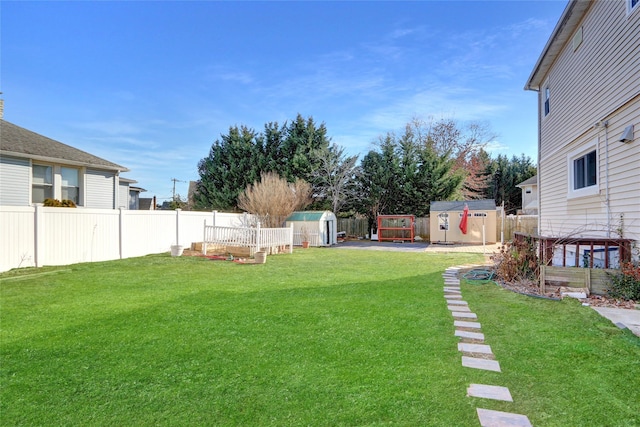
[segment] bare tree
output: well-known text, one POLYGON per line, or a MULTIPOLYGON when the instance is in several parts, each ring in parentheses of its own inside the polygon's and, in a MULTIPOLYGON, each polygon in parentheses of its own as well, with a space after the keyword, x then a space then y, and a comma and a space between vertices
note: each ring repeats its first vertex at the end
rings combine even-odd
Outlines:
POLYGON ((288 216, 295 211, 302 209, 311 203, 311 185, 305 181, 298 179, 294 183, 290 183, 273 172, 261 173, 261 179, 248 186, 238 198, 238 207, 252 214, 257 216, 263 226, 271 228, 281 227, 288 216))
POLYGON ((318 166, 312 173, 312 179, 314 183, 314 190, 317 195, 331 202, 332 210, 336 215, 349 199, 356 196, 356 191, 355 182, 358 172, 357 161, 358 155, 346 156, 344 147, 333 145, 325 149, 316 151, 316 157, 318 160, 318 166))

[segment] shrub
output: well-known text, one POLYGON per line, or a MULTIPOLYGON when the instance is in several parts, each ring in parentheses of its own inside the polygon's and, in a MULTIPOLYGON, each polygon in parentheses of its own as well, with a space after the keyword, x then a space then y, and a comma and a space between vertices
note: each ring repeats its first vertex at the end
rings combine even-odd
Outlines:
POLYGON ((56 199, 48 198, 44 200, 43 205, 49 207, 61 207, 62 205, 60 201, 56 199))
POLYGON ((258 217, 262 225, 269 228, 282 227, 287 217, 297 210, 302 209, 310 204, 312 191, 310 184, 303 180, 297 179, 294 183, 290 183, 285 179, 273 172, 266 172, 261 175, 261 181, 248 186, 238 198, 238 207, 258 217))
POLYGON ((75 203, 71 200, 67 199, 63 199, 62 201, 57 200, 57 199, 48 198, 44 200, 43 205, 49 207, 66 207, 75 208, 77 207, 75 203))
POLYGON ((516 280, 533 279, 537 279, 539 272, 539 266, 534 239, 527 238, 521 240, 517 240, 511 243, 508 243, 500 247, 500 252, 491 258, 495 263, 496 277, 507 282, 512 282, 516 280))
POLYGON ((610 274, 611 282, 611 288, 607 290, 607 295, 613 298, 619 298, 627 300, 640 301, 640 264, 635 264, 632 262, 622 262, 619 273, 610 274))

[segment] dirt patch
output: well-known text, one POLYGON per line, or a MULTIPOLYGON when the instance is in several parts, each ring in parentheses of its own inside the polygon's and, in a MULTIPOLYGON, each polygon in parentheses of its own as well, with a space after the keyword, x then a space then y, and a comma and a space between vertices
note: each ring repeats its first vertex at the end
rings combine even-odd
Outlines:
MULTIPOLYGON (((574 289, 558 286, 546 286, 546 292, 541 292, 537 282, 526 280, 521 280, 513 283, 496 280, 497 284, 506 289, 519 293, 531 296, 559 300, 563 298, 562 292, 578 292, 583 289, 574 289)), ((628 301, 616 299, 600 295, 591 294, 584 298, 580 299, 581 302, 589 304, 590 306, 603 307, 611 307, 629 309, 636 309, 636 301, 628 301)))

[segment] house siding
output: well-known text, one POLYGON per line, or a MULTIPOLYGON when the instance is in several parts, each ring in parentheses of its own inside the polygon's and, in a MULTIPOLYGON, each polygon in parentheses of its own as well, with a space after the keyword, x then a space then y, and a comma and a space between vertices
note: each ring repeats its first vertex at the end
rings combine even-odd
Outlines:
POLYGON ((118 188, 118 203, 116 207, 119 208, 130 209, 129 192, 129 184, 120 182, 118 188))
MULTIPOLYGON (((539 161, 540 189, 540 234, 548 236, 618 236, 620 230, 625 237, 640 240, 640 145, 638 133, 640 126, 640 16, 638 10, 627 16, 625 2, 596 1, 582 20, 583 43, 574 51, 570 38, 543 81, 551 88, 550 112, 546 117, 542 114, 540 122, 540 157, 539 161), (569 192, 569 155, 592 143, 596 141, 598 169, 597 181, 598 191, 595 195, 571 198, 569 192), (629 144, 617 141, 625 127, 635 124, 635 140, 629 144), (608 129, 593 127, 598 120, 608 120, 608 129), (607 207, 607 186, 609 190, 609 215, 607 207)), ((544 89, 539 94, 539 108, 544 108, 544 89)))
POLYGON ((115 173, 107 171, 97 170, 93 170, 87 169, 85 177, 85 189, 86 193, 85 203, 85 207, 89 208, 106 209, 113 209, 115 200, 114 196, 115 180, 115 173))
POLYGON ((0 159, 0 205, 5 206, 30 206, 30 193, 29 184, 31 181, 31 169, 29 160, 11 157, 3 156, 0 159))

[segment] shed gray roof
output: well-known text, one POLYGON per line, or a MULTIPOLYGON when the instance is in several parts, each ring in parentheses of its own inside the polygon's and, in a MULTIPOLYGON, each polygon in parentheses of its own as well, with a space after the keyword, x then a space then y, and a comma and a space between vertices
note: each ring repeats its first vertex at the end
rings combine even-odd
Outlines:
POLYGON ((495 199, 484 199, 482 200, 454 201, 437 201, 431 202, 430 209, 431 212, 461 211, 464 209, 464 205, 467 204, 470 211, 485 211, 496 210, 495 199))
POLYGON ((534 175, 534 176, 516 185, 518 187, 530 185, 537 185, 537 175, 534 175))
POLYGON ((119 171, 124 172, 129 171, 129 169, 47 137, 41 135, 1 119, 0 120, 0 152, 4 155, 37 160, 50 161, 58 163, 95 167, 102 169, 119 171))

